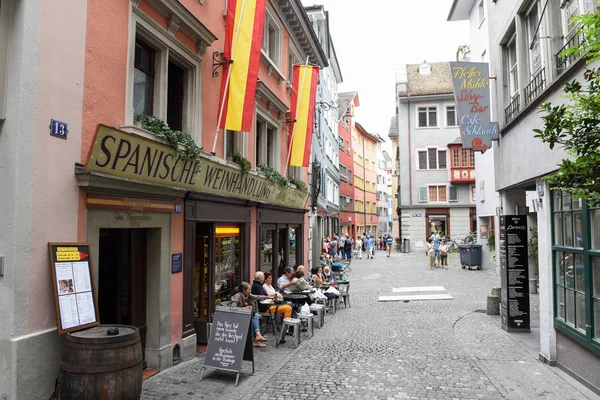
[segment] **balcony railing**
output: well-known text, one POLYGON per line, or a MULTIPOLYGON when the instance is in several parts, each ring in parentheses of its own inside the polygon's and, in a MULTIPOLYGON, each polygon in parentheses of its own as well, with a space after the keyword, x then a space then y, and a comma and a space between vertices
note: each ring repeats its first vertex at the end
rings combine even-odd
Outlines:
POLYGON ((512 101, 505 110, 505 119, 507 124, 515 118, 518 113, 520 109, 520 96, 521 95, 517 94, 512 101))
POLYGON ((525 106, 529 104, 534 100, 541 94, 544 89, 546 85, 545 68, 542 68, 533 78, 530 83, 526 86, 524 90, 524 94, 525 106))
POLYGON ((579 35, 575 35, 568 41, 565 44, 555 55, 556 69, 557 76, 563 72, 579 58, 579 55, 565 57, 560 55, 563 51, 569 48, 575 47, 579 47, 583 42, 583 36, 579 35))

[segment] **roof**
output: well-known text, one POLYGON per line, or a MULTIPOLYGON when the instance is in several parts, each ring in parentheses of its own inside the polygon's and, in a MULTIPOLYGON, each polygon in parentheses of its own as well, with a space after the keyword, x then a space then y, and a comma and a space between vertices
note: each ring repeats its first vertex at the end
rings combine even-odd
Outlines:
POLYGON ((453 0, 447 19, 447 21, 460 21, 469 20, 470 16, 470 12, 473 7, 475 3, 475 0, 453 0))
POLYGON ((347 111, 353 101, 357 104, 354 105, 359 107, 358 92, 348 92, 338 93, 338 98, 339 102, 347 107, 340 107, 338 110, 338 119, 341 120, 344 115, 347 111))
POLYGON ((388 153, 387 150, 383 150, 382 153, 383 157, 386 162, 392 161, 392 159, 388 153))
POLYGON ((389 132, 388 137, 391 138, 395 138, 399 136, 399 133, 397 116, 395 116, 391 118, 389 132))
POLYGON ((453 94, 453 87, 450 70, 448 62, 434 62, 429 64, 431 68, 430 74, 426 75, 421 75, 419 72, 419 68, 421 64, 407 64, 407 93, 414 95, 447 94, 453 94))
POLYGON ((449 143, 449 145, 457 144, 461 144, 462 146, 462 140, 460 136, 456 138, 453 142, 449 143))
POLYGON ((380 134, 373 134, 368 132, 360 123, 356 122, 356 127, 358 128, 359 132, 360 133, 368 137, 373 140, 380 142, 384 142, 384 140, 378 135, 380 134))

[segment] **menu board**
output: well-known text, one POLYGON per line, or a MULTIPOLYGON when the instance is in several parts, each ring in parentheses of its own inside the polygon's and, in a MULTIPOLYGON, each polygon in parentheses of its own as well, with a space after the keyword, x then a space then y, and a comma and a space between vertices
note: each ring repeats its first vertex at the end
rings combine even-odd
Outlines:
POLYGON ((528 268, 527 221, 527 215, 500 216, 500 254, 502 298, 501 305, 501 324, 503 329, 509 332, 520 331, 530 331, 529 272, 528 268))
POLYGON ((49 243, 50 263, 55 301, 56 315, 58 333, 61 334, 94 326, 100 324, 98 308, 94 287, 94 278, 89 243, 49 243))
POLYGON ((252 310, 248 310, 243 308, 232 308, 217 306, 211 328, 210 336, 205 354, 204 367, 237 373, 236 384, 237 385, 242 366, 242 360, 252 361, 254 370, 254 365, 252 339, 252 328, 251 324, 252 314, 252 310))

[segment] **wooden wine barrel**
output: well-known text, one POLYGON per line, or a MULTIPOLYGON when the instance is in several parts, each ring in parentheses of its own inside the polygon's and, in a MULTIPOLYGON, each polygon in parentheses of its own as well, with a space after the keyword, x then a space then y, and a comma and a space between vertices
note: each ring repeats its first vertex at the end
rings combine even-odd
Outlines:
POLYGON ((118 325, 100 325, 86 330, 67 334, 60 363, 60 395, 61 400, 97 399, 102 400, 136 400, 141 397, 142 379, 142 366, 143 358, 138 329, 132 326, 118 325))

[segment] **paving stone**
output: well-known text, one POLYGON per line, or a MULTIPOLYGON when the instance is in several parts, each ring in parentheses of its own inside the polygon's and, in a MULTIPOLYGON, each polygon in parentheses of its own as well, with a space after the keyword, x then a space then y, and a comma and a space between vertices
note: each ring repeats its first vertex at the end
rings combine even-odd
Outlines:
MULTIPOLYGON (((389 258, 379 251, 374 260, 353 260, 350 292, 352 308, 341 308, 336 314, 328 313, 326 324, 310 339, 305 334, 298 349, 287 343, 276 350, 273 339, 269 341, 267 347, 255 350, 255 374, 250 376, 251 364, 245 362, 243 375, 236 389, 234 375, 207 371, 203 380, 199 381, 203 356, 161 372, 144 382, 142 399, 151 400, 182 398, 207 399, 395 399, 550 399, 586 399, 585 395, 558 375, 555 369, 539 362, 506 333, 500 330, 499 316, 489 316, 473 311, 486 308, 487 296, 493 287, 500 286, 500 278, 491 270, 463 270, 458 263, 458 254, 449 254, 449 269, 427 269, 425 256, 422 250, 407 254, 395 253, 389 258), (389 293, 393 287, 416 287, 420 286, 444 286, 455 299, 451 300, 396 302, 377 302, 380 293, 389 293)), ((538 295, 531 295, 532 327, 539 326, 538 295)))

